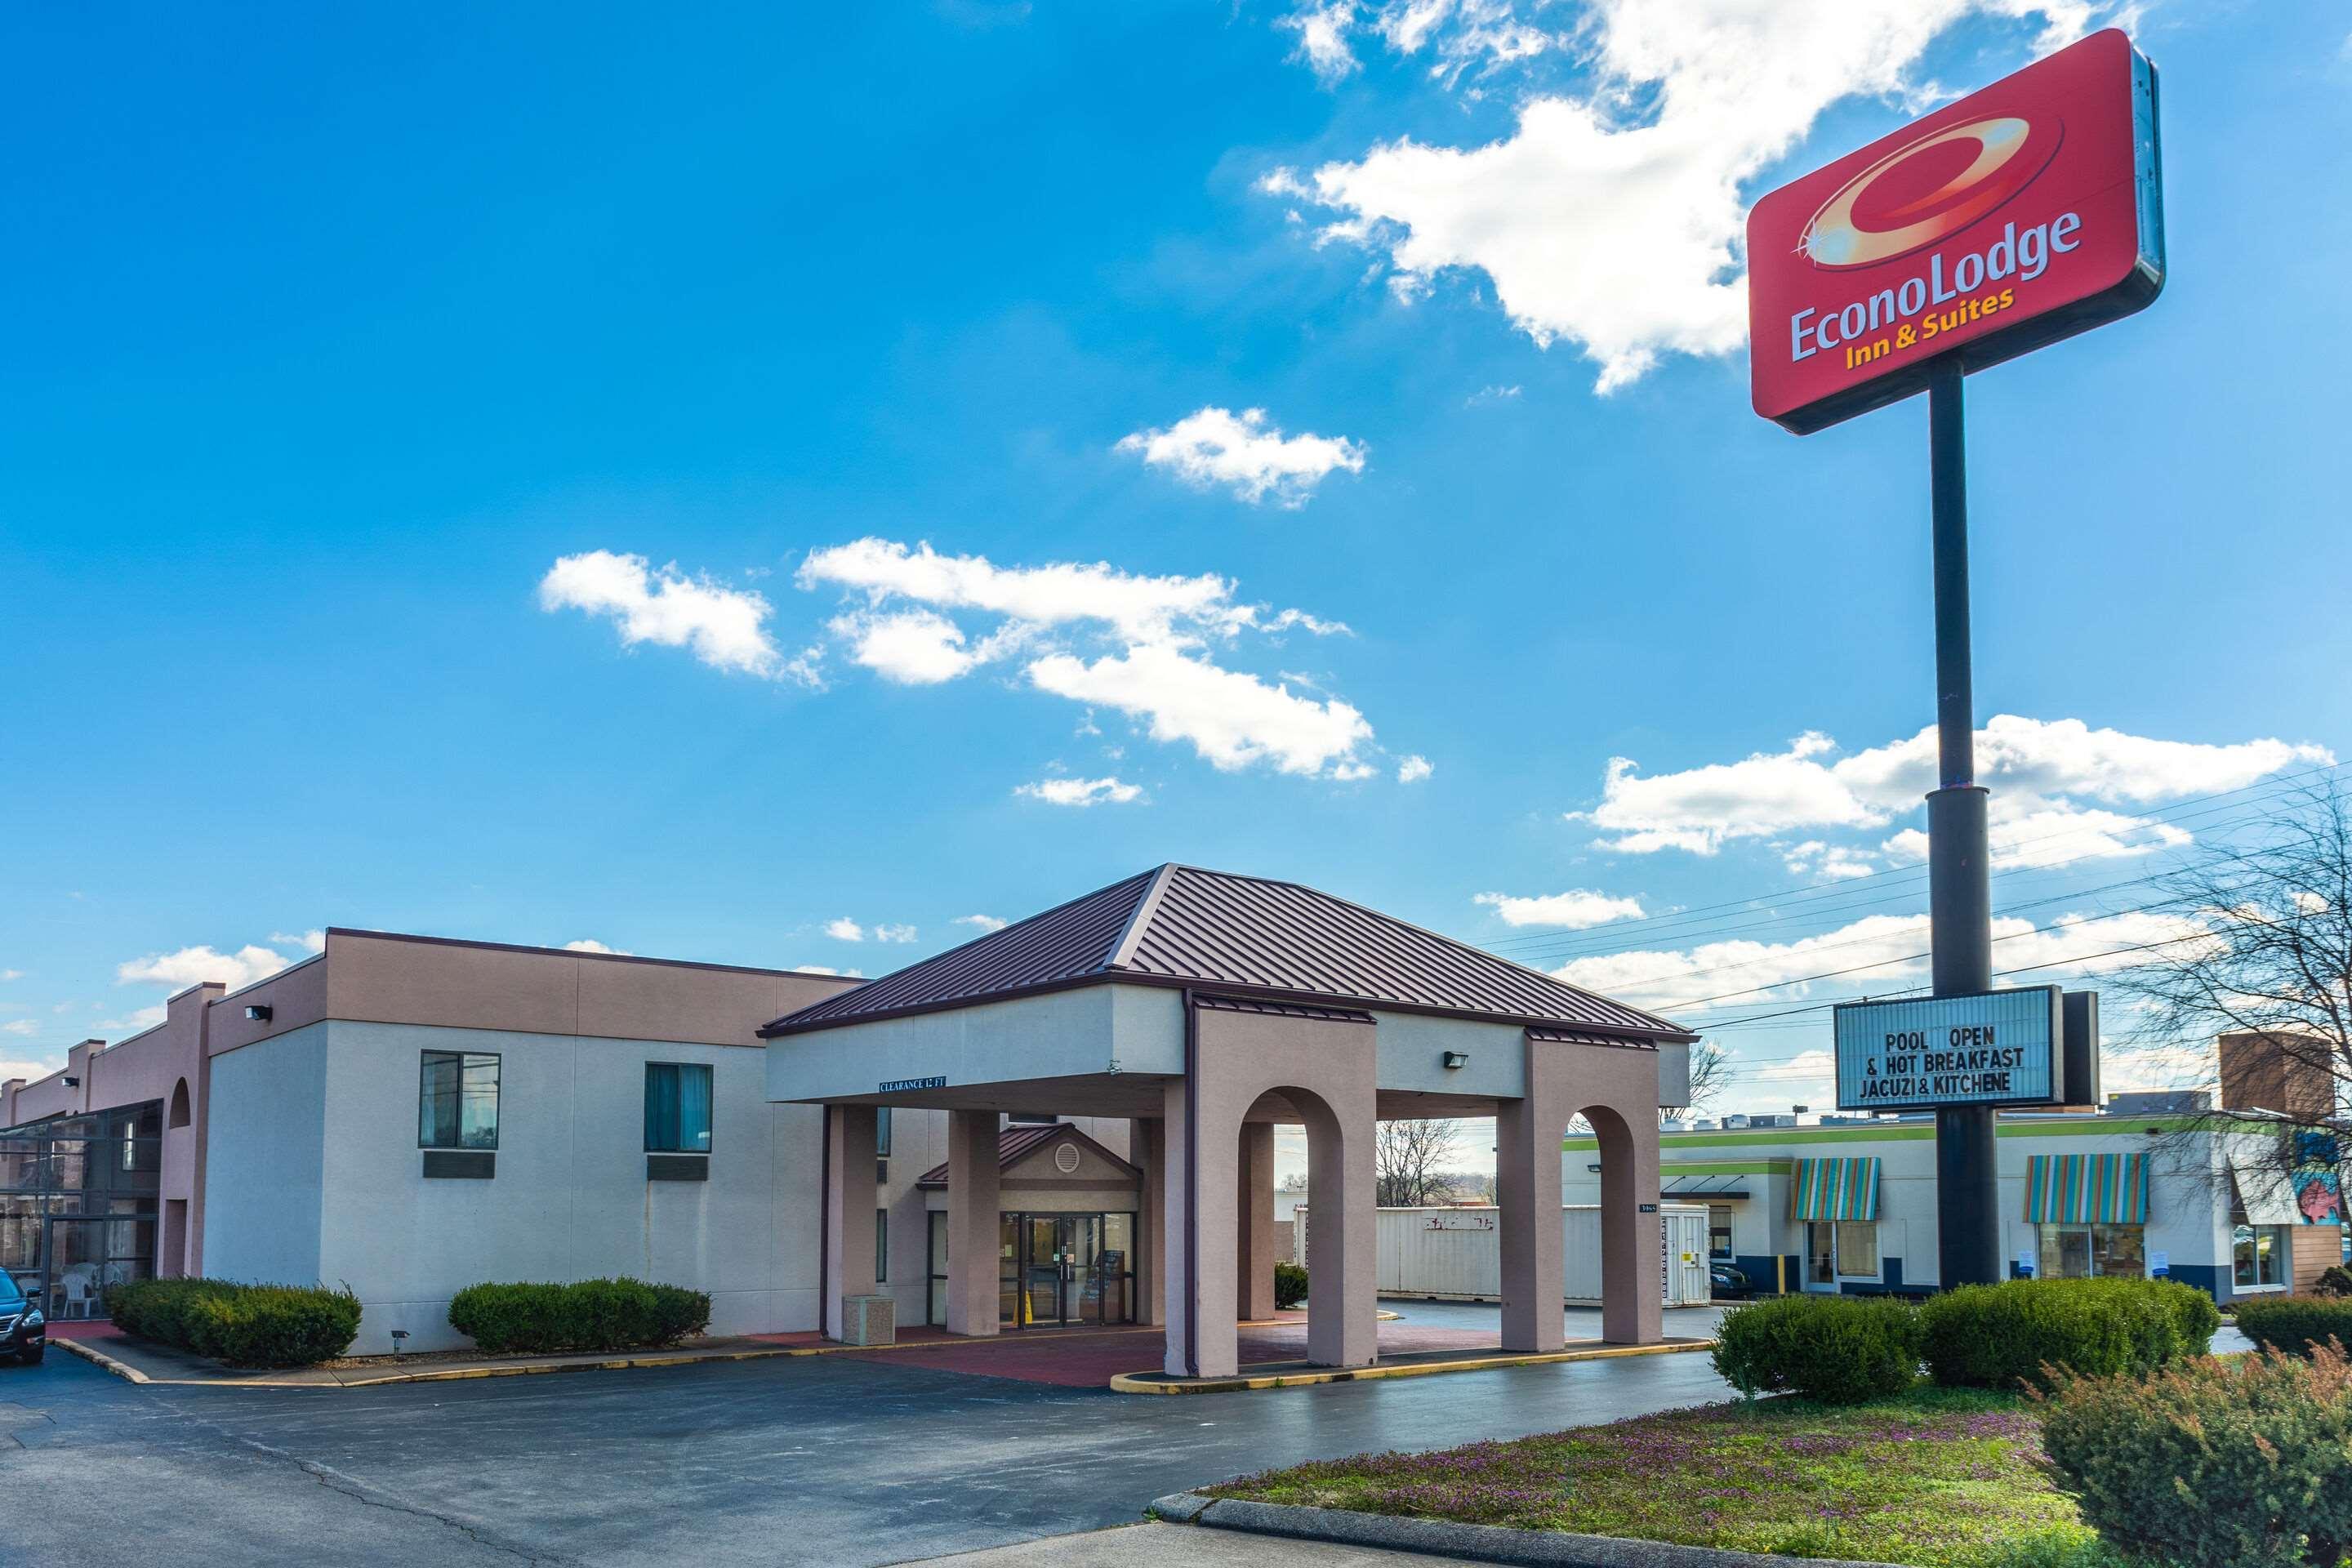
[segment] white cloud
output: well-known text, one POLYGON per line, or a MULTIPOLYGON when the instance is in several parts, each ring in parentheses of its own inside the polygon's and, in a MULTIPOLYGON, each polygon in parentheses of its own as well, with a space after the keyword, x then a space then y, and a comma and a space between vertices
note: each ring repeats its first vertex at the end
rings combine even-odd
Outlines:
POLYGON ((1474 903, 1494 908, 1505 922, 1512 927, 1538 926, 1585 929, 1618 921, 1643 918, 1644 911, 1639 898, 1619 898, 1591 890, 1574 889, 1556 894, 1538 896, 1514 896, 1493 891, 1475 895, 1474 903))
POLYGON ((653 569, 646 557, 596 550, 559 558, 539 584, 539 600, 542 610, 575 609, 614 620, 625 647, 646 643, 689 649, 699 661, 717 668, 772 679, 792 674, 814 675, 814 668, 795 668, 801 661, 787 661, 764 627, 772 607, 760 593, 724 586, 706 577, 688 578, 671 564, 653 569))
POLYGON ((1127 784, 1112 776, 1095 779, 1058 778, 1021 784, 1013 791, 1016 795, 1055 805, 1085 807, 1102 803, 1129 804, 1142 797, 1141 786, 1127 784))
MULTIPOLYGON (((1714 355, 1737 349, 1745 335, 1744 188, 1798 143, 1825 108, 1854 95, 1936 96, 1916 71, 1936 36, 1969 14, 2044 19, 2039 47, 2053 47, 2087 29, 2102 7, 2087 0, 1824 0, 1807 5, 1757 5, 1756 0, 1590 0, 1576 40, 1592 75, 1582 93, 1544 92, 1523 102, 1512 134, 1469 149, 1432 145, 1404 137, 1301 175, 1277 170, 1262 187, 1285 196, 1307 195, 1337 216, 1318 230, 1320 241, 1360 244, 1383 257, 1400 299, 1416 298, 1448 268, 1483 273, 1512 322, 1541 345, 1566 339, 1599 363, 1603 393, 1640 377, 1665 352, 1714 355)), ((1498 0, 1420 0, 1381 7, 1378 33, 1402 55, 1432 47, 1438 77, 1452 82, 1469 61, 1525 59, 1557 42, 1498 0)), ((1345 30, 1327 17, 1328 34, 1345 47, 1345 30)))
POLYGON ((1001 918, 984 914, 971 914, 955 918, 951 923, 974 927, 983 934, 1004 929, 1011 922, 1001 918))
MULTIPOLYGON (((1990 720, 1977 737, 1978 781, 1989 786, 1996 858, 2005 864, 2049 864, 2064 859, 2134 854, 2190 841, 2185 830, 2108 810, 2239 789, 2295 766, 2334 762, 2323 747, 2264 739, 2227 745, 2169 742, 2090 727, 2080 720, 2041 721, 2002 714, 1990 720)), ((1936 732, 1931 726, 1906 739, 1840 758, 1835 742, 1816 731, 1800 735, 1783 751, 1645 777, 1630 758, 1612 758, 1606 768, 1601 802, 1590 812, 1568 814, 1604 831, 1598 847, 1629 854, 1673 848, 1713 856, 1727 843, 1799 831, 1880 829, 1915 810, 1937 783, 1936 732)), ((1923 858, 1925 835, 1906 829, 1881 846, 1898 862, 1923 858)), ((1824 842, 1817 852, 1797 844, 1783 855, 1827 857, 1840 852, 1824 842)), ((1843 863, 1860 869, 1824 874, 1861 874, 1860 854, 1847 847, 1843 863)))
POLYGON ((1875 868, 1864 855, 1846 846, 1832 846, 1817 839, 1780 847, 1785 867, 1793 875, 1816 877, 1829 881, 1874 876, 1875 868))
POLYGON ((879 923, 872 929, 875 941, 887 943, 910 943, 916 941, 918 936, 918 928, 911 924, 879 923))
POLYGON ((1297 609, 1242 602, 1231 580, 1216 575, 1145 577, 1101 563, 1003 568, 981 556, 945 556, 930 548, 869 538, 813 552, 797 575, 802 588, 838 587, 863 603, 831 624, 856 660, 901 682, 936 684, 1004 660, 1017 661, 1031 689, 1073 699, 1089 707, 1081 732, 1092 731, 1094 707, 1117 707, 1164 742, 1188 742, 1222 769, 1265 763, 1285 772, 1344 778, 1364 764, 1373 731, 1356 708, 1336 698, 1318 700, 1216 662, 1215 652, 1246 633, 1343 635, 1346 626, 1297 609), (999 617, 977 629, 953 617, 960 614, 999 617))
POLYGON ((272 932, 267 941, 273 945, 297 948, 307 953, 316 954, 325 952, 326 933, 323 929, 311 928, 299 933, 272 932))
POLYGON ((1237 416, 1222 406, 1203 406, 1166 429, 1150 429, 1131 434, 1117 443, 1117 451, 1139 453, 1146 465, 1168 469, 1186 482, 1201 488, 1222 486, 1253 505, 1270 497, 1278 506, 1293 510, 1305 504, 1317 486, 1334 470, 1362 471, 1367 451, 1360 442, 1305 433, 1288 437, 1270 424, 1264 409, 1246 409, 1237 416))
POLYGON ((1102 707, 1112 707, 1146 721, 1151 737, 1161 742, 1187 741, 1216 768, 1229 771, 1267 762, 1280 772, 1311 775, 1331 768, 1337 777, 1353 776, 1344 770, 1374 732, 1357 709, 1335 697, 1318 701, 1254 676, 1227 669, 1165 645, 1142 645, 1088 662, 1068 655, 1048 655, 1029 666, 1030 679, 1038 689, 1102 707))
POLYGON ((593 954, 629 956, 628 951, 615 948, 595 939, 579 939, 564 942, 562 947, 566 951, 593 954))
POLYGON ((23 978, 25 972, 16 968, 0 969, 0 983, 12 982, 23 978))
POLYGON ((14 1019, 0 1024, 0 1032, 21 1037, 29 1037, 38 1032, 38 1024, 33 1019, 14 1019))
POLYGON ((1407 755, 1401 760, 1396 770, 1396 781, 1401 784, 1412 784, 1425 780, 1433 774, 1433 764, 1418 753, 1407 755))
POLYGON ((856 921, 845 916, 828 921, 823 928, 824 934, 834 940, 856 943, 866 939, 866 931, 856 921))
POLYGON ((168 1008, 162 1004, 136 1009, 126 1016, 100 1021, 93 1026, 100 1036, 121 1038, 142 1033, 164 1022, 168 1015, 168 1008))
POLYGON ((824 965, 814 964, 801 964, 793 966, 792 973, 819 975, 863 978, 863 970, 853 968, 845 970, 824 965))
MULTIPOLYGON (((1735 998, 1742 1007, 1788 997, 1810 997, 1822 986, 1839 993, 1887 993, 1920 983, 1928 973, 1928 916, 1867 916, 1830 931, 1781 942, 1724 939, 1678 950, 1643 950, 1578 958, 1553 972, 1558 978, 1636 1005, 1668 1009, 1708 998, 1735 998)), ((2137 962, 2137 953, 2093 957, 2193 933, 2197 928, 2169 917, 2144 912, 2104 916, 2062 915, 2046 931, 2021 918, 2003 917, 1992 921, 1995 971, 2036 969, 2035 983, 2061 978, 2061 974, 2098 973, 2137 962)))
POLYGON ((0 1081, 14 1079, 34 1080, 46 1077, 58 1069, 59 1062, 37 1062, 23 1060, 0 1060, 0 1081))
POLYGON ((1355 6, 1350 0, 1330 0, 1327 3, 1307 5, 1277 23, 1299 35, 1294 57, 1310 67, 1320 81, 1331 86, 1360 68, 1346 36, 1354 20, 1355 6))
POLYGON ((226 954, 206 945, 191 946, 165 953, 152 954, 119 964, 117 972, 117 984, 163 984, 178 988, 215 981, 233 991, 280 971, 297 960, 258 944, 249 944, 226 954))

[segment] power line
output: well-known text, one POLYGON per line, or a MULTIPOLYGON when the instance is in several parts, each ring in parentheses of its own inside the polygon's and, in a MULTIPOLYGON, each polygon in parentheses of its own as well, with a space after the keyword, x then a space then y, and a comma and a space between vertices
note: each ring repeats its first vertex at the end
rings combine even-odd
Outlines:
MULTIPOLYGON (((1486 944, 1491 950, 1549 948, 1557 953, 1628 941, 1649 941, 1666 931, 1719 924, 1724 916, 1716 911, 1743 913, 1758 908, 1784 908, 1829 902, 1837 907, 1857 908, 1903 896, 1863 885, 1895 878, 1906 884, 1925 880, 1925 867, 1893 868, 1825 888, 1811 884, 1791 885, 1757 895, 1610 922, 1605 931, 1573 934, 1552 932, 1497 939, 1486 944), (1854 900, 1856 892, 1872 893, 1872 898, 1854 900)), ((2352 766, 2349 760, 2182 800, 2158 810, 2138 814, 2131 826, 2118 830, 2084 826, 2068 827, 2004 844, 2005 852, 2059 839, 2171 825, 2251 805, 2288 792, 2298 784, 2352 766), (2212 805, 2242 795, 2254 797, 2224 805, 2212 805)), ((2054 861, 2010 868, 1995 876, 2012 876, 2048 871, 2100 855, 2090 851, 2054 861)))

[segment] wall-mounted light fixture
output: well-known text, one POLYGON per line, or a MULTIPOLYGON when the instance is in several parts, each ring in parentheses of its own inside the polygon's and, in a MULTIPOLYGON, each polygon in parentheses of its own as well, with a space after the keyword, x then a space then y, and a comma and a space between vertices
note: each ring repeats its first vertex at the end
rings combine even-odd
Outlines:
POLYGON ((82 1079, 79 1077, 69 1076, 63 1079, 64 1086, 70 1089, 80 1087, 82 1079))
POLYGON ((247 1005, 244 1010, 245 1016, 248 1021, 268 1022, 273 1018, 273 1008, 269 1004, 247 1005))
POLYGON ((1469 1059, 1468 1053, 1458 1051, 1447 1051, 1442 1054, 1443 1066, 1448 1069, 1458 1069, 1466 1066, 1469 1059))

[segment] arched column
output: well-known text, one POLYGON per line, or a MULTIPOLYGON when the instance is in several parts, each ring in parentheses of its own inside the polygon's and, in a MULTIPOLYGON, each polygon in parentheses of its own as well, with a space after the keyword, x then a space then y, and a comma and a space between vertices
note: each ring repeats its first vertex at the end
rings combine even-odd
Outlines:
POLYGON ((1596 1127, 1601 1141, 1603 1338, 1612 1343, 1653 1344, 1663 1339, 1659 1218, 1659 1051, 1638 1047, 1593 1044, 1528 1031, 1525 1038, 1527 1094, 1519 1100, 1500 1102, 1497 1117, 1497 1178, 1503 1291, 1502 1345, 1509 1351, 1541 1353, 1560 1348, 1565 1277, 1562 1219, 1561 1146, 1569 1122, 1580 1113, 1596 1127))
POLYGON ((1242 1125, 1239 1142, 1236 1312, 1242 1321, 1263 1321, 1275 1315, 1274 1271, 1276 1261, 1273 1218, 1275 1126, 1272 1121, 1248 1121, 1242 1125))
MULTIPOLYGON (((1195 998, 1188 1017, 1188 1072, 1165 1089, 1167 1268, 1167 1371, 1175 1375, 1227 1376, 1236 1372, 1242 1131, 1253 1105, 1269 1091, 1282 1096, 1307 1124, 1317 1269, 1309 1286, 1309 1358, 1321 1365, 1363 1365, 1376 1356, 1373 1137, 1377 1115, 1377 1037, 1369 1015, 1195 998)), ((1265 1199, 1270 1232, 1271 1191, 1265 1199)))

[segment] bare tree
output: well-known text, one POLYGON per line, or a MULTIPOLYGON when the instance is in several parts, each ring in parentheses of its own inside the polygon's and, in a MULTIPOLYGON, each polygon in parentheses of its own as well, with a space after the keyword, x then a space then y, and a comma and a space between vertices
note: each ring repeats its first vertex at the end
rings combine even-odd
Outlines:
POLYGON ((1412 1207, 1445 1203, 1453 1194, 1450 1182, 1442 1170, 1442 1163, 1454 1156, 1462 1124, 1452 1119, 1383 1121, 1376 1128, 1376 1203, 1382 1207, 1412 1207))
POLYGON ((1304 1172, 1294 1172, 1286 1176, 1281 1184, 1281 1190, 1287 1192, 1307 1192, 1309 1176, 1304 1172))
POLYGON ((1660 1107, 1660 1121, 1703 1113, 1727 1087, 1732 1076, 1728 1057, 1718 1042, 1705 1038, 1692 1047, 1689 1066, 1687 1103, 1678 1107, 1660 1107))
POLYGON ((2216 1037, 2259 1036, 2258 1053, 2276 1053, 2271 1071, 2250 1077, 2260 1099, 2280 1101, 2215 1109, 2198 1118, 2200 1130, 2265 1133, 2283 1170, 2333 1163, 2336 1142, 2352 1137, 2352 800, 2333 778, 2297 791, 2250 838, 2206 847, 2180 869, 2160 878, 2154 911, 2177 923, 2180 935, 2154 942, 2133 966, 2113 977, 2109 986, 2139 1015, 2135 1035, 2144 1051, 2177 1063, 2183 1076, 2210 1082, 2216 1037))

